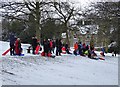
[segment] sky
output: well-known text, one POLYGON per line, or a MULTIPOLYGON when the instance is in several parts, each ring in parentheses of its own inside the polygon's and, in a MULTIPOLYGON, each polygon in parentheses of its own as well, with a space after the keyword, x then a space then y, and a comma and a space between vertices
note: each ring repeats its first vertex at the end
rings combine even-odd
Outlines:
MULTIPOLYGON (((74 2, 77 5, 77 4, 80 4, 81 6, 84 7, 84 6, 88 6, 91 2, 104 2, 107 1, 107 2, 115 2, 115 1, 120 1, 120 0, 55 0, 55 1, 70 1, 70 2, 74 2)), ((0 0, 0 3, 1 1, 24 1, 24 0, 0 0)), ((37 1, 37 0, 30 0, 30 1, 37 1)), ((27 0, 25 0, 26 2, 27 0)), ((40 0, 39 0, 40 1, 40 0)), ((41 0, 42 1, 42 0, 41 0)), ((47 1, 47 0, 46 0, 47 1)), ((54 0, 53 0, 54 1, 54 0)))
MULTIPOLYGON (((77 6, 84 8, 84 7, 89 5, 91 1, 92 2, 100 1, 102 0, 58 0, 60 1, 67 1, 74 2, 74 5, 77 6)), ((0 0, 0 2, 3 1, 3 2, 6 1, 4 2, 9 1, 24 1, 22 0, 0 0)), ((36 0, 32 0, 30 1, 34 1, 36 0)), ((1 20, 1 16, 0 18, 1 20)), ((27 1, 28 0, 26 0, 26 1, 27 1)), ((1 13, 1 12, 0 11, 0 13, 1 13)), ((57 1, 57 0, 56 0, 56 1, 57 1)))
MULTIPOLYGON (((91 2, 104 2, 107 1, 107 2, 115 2, 115 1, 120 1, 120 0, 55 0, 55 1, 70 1, 70 2, 75 2, 75 4, 80 4, 81 6, 88 6, 91 2)), ((0 3, 1 1, 24 1, 24 0, 0 0, 0 3)), ((30 1, 37 1, 37 0, 30 0, 30 1)), ((26 2, 27 0, 25 0, 26 2)), ((38 0, 39 2, 40 0, 38 0)), ((42 0, 41 0, 42 1, 42 0)), ((47 0, 46 0, 47 1, 47 0)), ((53 1, 54 1, 54 0, 53 1)))
MULTIPOLYGON (((105 1, 109 2, 113 2, 120 1, 120 0, 65 0, 67 1, 71 1, 76 3, 74 4, 79 4, 84 7, 84 6, 88 6, 91 2, 107 2, 105 1)), ((62 1, 64 0, 60 0, 62 1)))
MULTIPOLYGON (((109 2, 116 2, 116 1, 120 1, 120 0, 59 0, 59 1, 70 1, 70 2, 74 2, 74 5, 77 6, 81 7, 82 9, 84 9, 84 7, 89 6, 91 2, 105 2, 105 1, 109 1, 109 2)), ((23 1, 23 0, 0 0, 0 3, 1 1, 23 1)), ((2 18, 0 17, 0 19, 2 18)), ((33 0, 30 0, 33 1, 33 0)), ((57 1, 57 0, 54 0, 57 1)), ((27 0, 26 0, 27 1, 27 0)), ((34 0, 35 1, 35 0, 34 0)), ((1 13, 1 12, 0 12, 1 13)))

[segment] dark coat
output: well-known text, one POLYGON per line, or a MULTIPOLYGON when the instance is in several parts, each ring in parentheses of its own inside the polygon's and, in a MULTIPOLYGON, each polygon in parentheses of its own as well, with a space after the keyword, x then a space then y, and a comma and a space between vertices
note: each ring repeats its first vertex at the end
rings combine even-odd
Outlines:
POLYGON ((49 41, 44 41, 43 48, 45 53, 48 53, 50 48, 50 46, 49 41))
POLYGON ((38 39, 34 38, 32 40, 32 46, 35 47, 36 47, 38 43, 37 44, 37 40, 38 39))
POLYGON ((68 44, 65 44, 65 48, 67 51, 68 47, 68 44))
POLYGON ((58 43, 58 47, 60 54, 62 51, 62 43, 60 39, 58 43))
POLYGON ((55 48, 55 42, 53 40, 52 44, 53 42, 53 48, 55 48))
POLYGON ((14 34, 10 35, 10 45, 14 45, 15 44, 15 40, 16 40, 15 36, 13 35, 14 34))
POLYGON ((62 49, 62 44, 61 40, 56 39, 56 54, 58 57, 58 54, 61 55, 62 49))
POLYGON ((55 45, 58 49, 59 42, 58 39, 56 39, 55 45))

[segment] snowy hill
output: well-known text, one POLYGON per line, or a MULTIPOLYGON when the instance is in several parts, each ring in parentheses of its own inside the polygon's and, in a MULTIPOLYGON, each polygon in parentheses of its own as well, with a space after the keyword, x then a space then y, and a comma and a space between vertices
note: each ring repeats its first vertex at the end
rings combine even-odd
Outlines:
MULTIPOLYGON (((106 54, 105 60, 95 60, 85 57, 70 55, 65 54, 65 55, 55 57, 54 59, 52 58, 42 57, 39 55, 37 55, 27 54, 26 50, 29 45, 27 44, 22 44, 25 56, 9 56, 9 52, 6 56, 2 56, 2 54, 0 60, 0 65, 2 68, 2 72, 0 73, 0 77, 2 77, 2 83, 0 84, 7 85, 118 85, 118 57, 112 57, 111 54, 106 54)), ((0 49, 1 47, 0 52, 1 54, 6 50, 9 48, 9 43, 0 41, 0 49)), ((99 52, 96 53, 99 54, 99 52)))

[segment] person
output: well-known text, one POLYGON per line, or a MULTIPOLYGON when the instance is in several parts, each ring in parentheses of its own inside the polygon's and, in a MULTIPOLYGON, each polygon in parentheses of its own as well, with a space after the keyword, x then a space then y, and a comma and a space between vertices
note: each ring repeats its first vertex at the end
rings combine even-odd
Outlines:
POLYGON ((114 56, 114 50, 112 53, 112 56, 114 56))
POLYGON ((30 45, 27 50, 27 53, 30 53, 31 47, 30 45))
POLYGON ((82 46, 83 47, 82 50, 84 54, 86 50, 86 44, 84 42, 82 46))
POLYGON ((16 39, 13 33, 12 35, 11 33, 10 38, 10 54, 11 56, 16 54, 15 53, 15 51, 14 53, 15 49, 15 41, 16 39))
POLYGON ((92 51, 90 50, 88 50, 88 58, 91 58, 92 51))
POLYGON ((117 52, 115 48, 114 51, 115 57, 117 54, 117 52))
POLYGON ((53 45, 52 50, 53 54, 54 52, 55 46, 55 42, 56 41, 52 40, 53 45))
POLYGON ((91 58, 96 58, 97 56, 97 55, 93 49, 91 52, 91 58))
POLYGON ((89 50, 87 50, 84 52, 84 56, 88 56, 89 54, 89 50))
POLYGON ((43 51, 46 57, 47 56, 48 56, 49 51, 50 47, 49 42, 48 40, 44 39, 43 46, 43 50, 45 51, 43 51))
POLYGON ((52 53, 53 45, 53 44, 52 40, 49 41, 50 49, 50 53, 52 53))
POLYGON ((35 51, 38 43, 37 42, 37 37, 32 37, 32 54, 35 54, 35 51))
POLYGON ((79 42, 78 47, 79 55, 82 55, 82 44, 83 43, 79 42))
POLYGON ((61 56, 62 50, 62 43, 60 38, 59 40, 59 44, 58 42, 59 50, 60 51, 58 51, 60 56, 61 56))
POLYGON ((77 41, 74 45, 74 54, 77 55, 78 49, 78 43, 77 41))
POLYGON ((88 50, 89 50, 89 45, 87 45, 85 49, 88 50))
POLYGON ((16 38, 18 39, 15 41, 15 51, 16 55, 19 55, 20 56, 22 52, 21 43, 20 38, 16 38))
POLYGON ((56 56, 58 56, 58 40, 57 38, 55 43, 56 47, 56 56))
POLYGON ((73 54, 69 52, 70 47, 69 49, 68 44, 66 41, 65 48, 67 54, 73 54))
POLYGON ((105 48, 103 46, 101 49, 103 56, 105 56, 105 53, 104 55, 105 51, 105 48))
POLYGON ((92 45, 90 45, 90 49, 91 51, 94 50, 94 46, 92 45))
POLYGON ((61 39, 57 40, 59 39, 56 39, 56 56, 59 56, 57 55, 61 56, 62 50, 62 44, 61 39))

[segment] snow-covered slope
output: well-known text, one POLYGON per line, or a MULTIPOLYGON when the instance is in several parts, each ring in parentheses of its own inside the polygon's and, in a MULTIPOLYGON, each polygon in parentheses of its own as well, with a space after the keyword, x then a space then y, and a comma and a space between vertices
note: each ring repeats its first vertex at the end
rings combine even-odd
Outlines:
MULTIPOLYGON (((112 57, 111 54, 106 54, 105 60, 96 60, 90 59, 86 57, 77 56, 71 55, 64 55, 55 57, 55 59, 52 58, 42 57, 39 55, 26 54, 26 50, 29 45, 25 44, 22 44, 23 49, 24 47, 24 52, 25 56, 9 56, 9 52, 6 56, 2 56, 2 58, 0 58, 0 66, 2 66, 2 73, 0 73, 0 76, 2 76, 2 84, 5 85, 118 85, 118 58, 116 57, 112 57)), ((0 42, 2 49, 0 49, 0 53, 2 54, 5 50, 9 48, 9 43, 5 42, 0 42)), ((97 52, 98 54, 100 53, 98 52, 97 52)))

